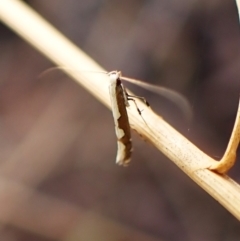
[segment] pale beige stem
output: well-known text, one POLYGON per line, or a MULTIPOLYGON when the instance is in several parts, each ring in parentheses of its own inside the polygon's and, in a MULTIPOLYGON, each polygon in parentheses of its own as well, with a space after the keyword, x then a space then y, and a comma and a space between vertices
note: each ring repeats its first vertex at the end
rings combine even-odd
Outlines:
MULTIPOLYGON (((141 113, 149 128, 146 128, 146 125, 138 114, 135 108, 131 108, 128 110, 131 126, 142 136, 148 140, 171 160, 189 176, 193 180, 220 203, 236 217, 240 220, 240 186, 237 184, 226 175, 219 175, 203 167, 208 167, 216 162, 200 150, 168 124, 161 118, 148 109, 139 101, 137 101, 139 108, 145 110, 141 113)), ((22 2, 15 0, 0 0, 0 17, 2 21, 16 32, 55 63, 61 66, 65 66, 70 69, 74 69, 77 71, 69 71, 65 69, 66 73, 71 76, 103 103, 110 108, 110 103, 108 89, 109 79, 103 75, 85 75, 79 70, 84 70, 99 71, 103 70, 100 66, 89 57, 70 42, 36 13, 22 2)))
POLYGON ((208 168, 211 170, 213 170, 219 173, 225 173, 231 169, 234 164, 236 159, 236 155, 237 149, 239 145, 240 139, 240 101, 239 104, 236 118, 234 127, 226 150, 224 155, 220 161, 213 164, 208 168))
POLYGON ((236 0, 237 10, 238 8, 239 19, 240 17, 240 0, 236 0))

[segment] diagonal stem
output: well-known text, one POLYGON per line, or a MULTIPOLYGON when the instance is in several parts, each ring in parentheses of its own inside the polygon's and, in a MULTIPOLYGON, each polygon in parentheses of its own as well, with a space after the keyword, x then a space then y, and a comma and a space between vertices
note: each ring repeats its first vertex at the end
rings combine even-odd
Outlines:
MULTIPOLYGON (((216 161, 204 153, 174 129, 159 116, 158 116, 149 108, 146 109, 144 104, 140 101, 136 99, 137 104, 140 109, 144 109, 142 115, 149 128, 146 128, 146 125, 135 109, 130 107, 128 111, 131 127, 135 129, 139 134, 150 142, 173 162, 194 181, 236 217, 240 220, 240 186, 227 176, 217 174, 203 167, 212 166, 216 161)), ((76 71, 70 71, 66 69, 64 71, 91 93, 99 100, 110 109, 110 101, 108 91, 109 80, 107 76, 101 75, 87 75, 79 71, 84 70, 104 71, 98 64, 68 40, 41 17, 21 1, 15 0, 0 0, 0 19, 7 25, 57 65, 64 66, 70 69, 75 69, 76 71)))

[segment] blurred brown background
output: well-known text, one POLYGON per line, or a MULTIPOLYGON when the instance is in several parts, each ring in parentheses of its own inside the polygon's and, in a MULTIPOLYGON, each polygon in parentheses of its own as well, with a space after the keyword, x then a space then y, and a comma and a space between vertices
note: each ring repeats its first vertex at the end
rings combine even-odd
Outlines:
MULTIPOLYGON (((116 140, 111 112, 79 86, 58 71, 51 72, 41 78, 37 77, 45 70, 53 65, 34 49, 1 24, 0 29, 0 210, 0 240, 9 241, 34 240, 39 241, 62 240, 140 240, 231 241, 240 240, 240 229, 239 222, 168 160, 151 146, 133 133, 134 151, 131 165, 127 168, 115 166, 116 140)), ((65 0, 35 1, 31 0, 29 4, 107 70, 121 70, 124 75, 172 88, 181 92, 188 98, 193 108, 194 118, 191 123, 187 123, 177 108, 160 97, 134 86, 129 86, 136 94, 146 97, 154 109, 201 149, 216 159, 220 159, 224 152, 232 129, 237 108, 240 90, 240 37, 237 10, 234 1, 141 0, 122 1, 112 0, 65 0)), ((240 165, 238 156, 238 162, 229 175, 240 183, 240 165)))

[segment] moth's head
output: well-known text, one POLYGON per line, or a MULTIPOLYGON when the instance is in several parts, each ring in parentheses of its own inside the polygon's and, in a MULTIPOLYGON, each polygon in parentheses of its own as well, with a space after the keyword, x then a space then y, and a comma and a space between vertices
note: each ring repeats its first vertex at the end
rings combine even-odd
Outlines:
POLYGON ((110 78, 111 83, 112 82, 116 82, 121 76, 121 71, 112 71, 108 73, 108 74, 110 78))

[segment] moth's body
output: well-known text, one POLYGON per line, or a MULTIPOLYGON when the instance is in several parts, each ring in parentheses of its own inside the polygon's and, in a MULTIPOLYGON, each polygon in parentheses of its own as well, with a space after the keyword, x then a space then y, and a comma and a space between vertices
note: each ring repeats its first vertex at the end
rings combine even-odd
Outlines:
MULTIPOLYGON (((126 109, 129 105, 128 101, 130 100, 134 101, 136 107, 139 114, 141 115, 141 112, 138 108, 134 99, 135 98, 141 99, 149 108, 149 103, 142 97, 136 96, 132 96, 128 95, 123 85, 122 84, 122 80, 135 84, 148 90, 163 96, 177 105, 182 111, 185 115, 187 119, 191 120, 192 113, 191 108, 186 98, 179 93, 173 90, 155 85, 150 84, 134 79, 122 76, 120 71, 112 71, 108 73, 106 72, 100 72, 106 74, 110 77, 109 91, 112 108, 113 115, 115 126, 115 130, 117 138, 117 143, 118 147, 117 154, 116 163, 120 165, 127 166, 130 161, 131 157, 132 149, 132 145, 130 127, 127 111, 126 109)), ((50 68, 53 69, 66 69, 63 67, 57 67, 55 68, 50 68)), ((49 71, 48 69, 45 73, 49 71)), ((144 119, 142 120, 146 123, 144 119)))
POLYGON ((122 84, 120 79, 121 73, 116 71, 109 73, 110 79, 109 91, 111 103, 112 105, 112 110, 115 126, 115 130, 117 138, 117 144, 118 148, 117 152, 116 163, 120 165, 127 166, 130 161, 132 150, 132 142, 131 137, 130 126, 127 112, 126 107, 129 106, 128 100, 127 98, 127 94, 122 84))

